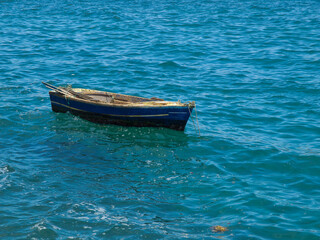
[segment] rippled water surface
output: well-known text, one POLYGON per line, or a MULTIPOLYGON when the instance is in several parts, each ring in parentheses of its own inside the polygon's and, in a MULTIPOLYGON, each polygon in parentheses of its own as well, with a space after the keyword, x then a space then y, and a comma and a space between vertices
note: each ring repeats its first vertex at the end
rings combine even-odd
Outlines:
POLYGON ((0 6, 0 239, 279 239, 320 239, 320 51, 320 2, 315 0, 275 0, 271 1, 247 0, 178 1, 168 0, 151 1, 107 0, 83 1, 50 1, 2 0, 0 6), (167 129, 126 127, 94 124, 71 115, 52 112, 47 89, 40 82, 47 81, 53 84, 97 89, 148 97, 159 97, 169 100, 196 101, 201 134, 199 139, 190 120, 184 133, 167 129), (228 231, 216 234, 212 227, 217 225, 227 227, 228 231))

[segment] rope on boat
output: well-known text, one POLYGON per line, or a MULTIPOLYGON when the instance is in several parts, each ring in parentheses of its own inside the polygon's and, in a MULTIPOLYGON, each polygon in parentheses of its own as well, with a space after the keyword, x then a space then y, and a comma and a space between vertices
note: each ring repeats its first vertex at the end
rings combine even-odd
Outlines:
POLYGON ((70 105, 69 101, 69 97, 68 99, 67 95, 64 96, 68 106, 70 105))

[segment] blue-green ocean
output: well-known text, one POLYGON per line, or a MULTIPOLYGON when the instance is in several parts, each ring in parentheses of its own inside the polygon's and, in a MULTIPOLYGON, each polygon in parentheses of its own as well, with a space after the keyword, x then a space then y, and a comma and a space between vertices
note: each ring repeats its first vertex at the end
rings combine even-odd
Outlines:
POLYGON ((0 239, 244 239, 320 239, 320 1, 316 0, 180 0, 78 0, 0 0, 0 239), (201 138, 196 132, 190 119, 184 132, 160 128, 140 128, 95 124, 69 114, 51 112, 48 90, 40 82, 47 81, 58 86, 70 84, 74 87, 88 88, 147 97, 159 97, 167 100, 196 101, 201 138), (217 225, 228 228, 225 232, 214 232, 217 225))

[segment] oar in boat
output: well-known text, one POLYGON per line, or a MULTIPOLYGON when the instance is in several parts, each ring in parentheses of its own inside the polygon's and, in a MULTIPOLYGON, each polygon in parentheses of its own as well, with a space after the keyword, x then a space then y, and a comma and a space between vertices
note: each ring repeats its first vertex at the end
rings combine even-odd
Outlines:
POLYGON ((94 100, 94 99, 84 94, 78 93, 70 89, 68 89, 60 87, 56 87, 48 83, 44 82, 41 82, 48 88, 54 90, 64 95, 74 96, 82 99, 89 100, 94 100))

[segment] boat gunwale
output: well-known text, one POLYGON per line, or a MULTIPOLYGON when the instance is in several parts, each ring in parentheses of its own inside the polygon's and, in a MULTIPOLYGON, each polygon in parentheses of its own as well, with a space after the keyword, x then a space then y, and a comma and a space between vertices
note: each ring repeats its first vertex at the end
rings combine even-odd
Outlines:
POLYGON ((76 92, 81 93, 85 92, 90 93, 100 93, 112 95, 120 95, 126 97, 131 97, 149 100, 151 100, 151 101, 147 101, 145 102, 152 103, 159 102, 165 103, 169 103, 164 105, 160 104, 156 104, 152 105, 143 104, 143 102, 132 102, 123 104, 115 103, 111 103, 99 101, 94 101, 80 98, 72 96, 67 96, 57 92, 53 90, 54 91, 49 91, 49 94, 54 94, 55 96, 87 104, 97 106, 97 105, 102 106, 110 107, 127 108, 134 108, 132 107, 139 108, 177 108, 188 107, 189 109, 193 109, 195 105, 194 102, 185 103, 181 103, 177 101, 153 101, 151 99, 147 98, 130 95, 109 92, 89 89, 77 88, 71 88, 76 92), (170 105, 173 104, 175 105, 170 105))

